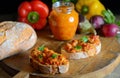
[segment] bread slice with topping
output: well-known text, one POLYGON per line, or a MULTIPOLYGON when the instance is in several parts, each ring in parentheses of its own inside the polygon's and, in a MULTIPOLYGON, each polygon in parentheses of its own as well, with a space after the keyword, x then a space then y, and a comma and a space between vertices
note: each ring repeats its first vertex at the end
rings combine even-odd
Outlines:
POLYGON ((68 71, 69 67, 69 62, 64 55, 58 53, 54 51, 49 49, 43 45, 42 46, 34 48, 31 52, 30 55, 30 63, 32 66, 34 68, 42 73, 49 74, 64 73, 66 73, 68 71))
POLYGON ((77 59, 86 58, 91 56, 95 56, 97 54, 101 51, 101 43, 98 35, 86 35, 88 36, 83 36, 79 39, 75 39, 68 42, 64 44, 61 48, 61 53, 67 57, 67 58, 72 59, 77 59))

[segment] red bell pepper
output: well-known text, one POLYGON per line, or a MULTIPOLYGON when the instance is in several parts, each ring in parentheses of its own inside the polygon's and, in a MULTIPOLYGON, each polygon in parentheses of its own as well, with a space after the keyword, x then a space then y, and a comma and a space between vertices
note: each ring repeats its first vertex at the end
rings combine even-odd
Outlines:
POLYGON ((49 13, 49 9, 47 5, 41 1, 37 0, 31 0, 33 1, 28 2, 30 1, 25 1, 20 4, 18 8, 18 21, 27 23, 31 25, 34 29, 40 30, 44 28, 47 22, 47 17, 49 13))

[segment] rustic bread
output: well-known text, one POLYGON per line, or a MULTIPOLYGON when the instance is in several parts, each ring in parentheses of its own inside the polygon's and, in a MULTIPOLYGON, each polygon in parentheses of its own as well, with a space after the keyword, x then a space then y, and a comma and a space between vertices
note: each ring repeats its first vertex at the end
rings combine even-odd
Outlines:
POLYGON ((95 56, 97 54, 101 51, 101 43, 99 37, 99 36, 92 35, 90 36, 86 36, 88 39, 88 41, 84 42, 80 40, 82 39, 76 39, 68 42, 64 44, 61 48, 61 53, 67 57, 69 59, 77 59, 86 58, 91 56, 95 56), (78 48, 79 46, 79 50, 75 50, 77 45, 78 48), (65 50, 68 49, 70 50, 65 50))
POLYGON ((68 71, 69 67, 69 61, 66 59, 67 58, 63 56, 63 55, 53 51, 54 50, 51 50, 46 47, 45 47, 43 51, 38 50, 38 48, 36 48, 31 51, 30 58, 30 63, 34 69, 38 70, 40 72, 46 74, 51 74, 62 73, 66 73, 68 71))
POLYGON ((37 37, 36 33, 32 27, 25 23, 12 21, 4 21, 0 23, 0 60, 1 60, 8 57, 18 53, 26 51, 34 46, 35 42, 36 44, 37 37))

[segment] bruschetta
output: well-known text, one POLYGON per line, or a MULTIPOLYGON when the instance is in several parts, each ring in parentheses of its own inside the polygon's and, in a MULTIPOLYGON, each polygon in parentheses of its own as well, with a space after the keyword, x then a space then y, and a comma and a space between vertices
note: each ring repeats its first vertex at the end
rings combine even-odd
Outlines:
POLYGON ((77 59, 86 58, 91 56, 95 56, 97 54, 101 51, 101 43, 100 39, 98 35, 85 35, 87 36, 83 36, 79 39, 75 39, 68 42, 64 44, 61 48, 61 53, 67 57, 69 59, 77 59))
POLYGON ((41 73, 48 74, 65 73, 68 71, 69 67, 69 62, 67 58, 63 55, 56 52, 52 50, 51 50, 43 45, 42 46, 34 48, 31 52, 30 55, 30 63, 32 67, 36 70, 40 71, 41 73))

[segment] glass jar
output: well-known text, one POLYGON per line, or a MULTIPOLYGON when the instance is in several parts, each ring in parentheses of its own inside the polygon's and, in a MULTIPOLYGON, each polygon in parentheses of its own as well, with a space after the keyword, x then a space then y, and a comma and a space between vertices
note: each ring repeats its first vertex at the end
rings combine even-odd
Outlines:
POLYGON ((70 2, 69 2, 57 1, 59 2, 55 2, 52 6, 52 11, 50 13, 48 21, 49 23, 50 28, 53 34, 55 39, 60 40, 69 40, 73 38, 76 32, 78 24, 78 18, 79 20, 78 15, 79 14, 75 11, 74 6, 74 4, 70 2))

